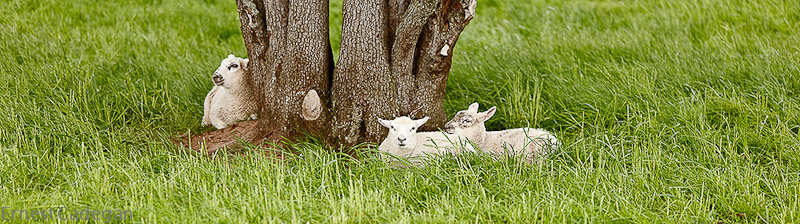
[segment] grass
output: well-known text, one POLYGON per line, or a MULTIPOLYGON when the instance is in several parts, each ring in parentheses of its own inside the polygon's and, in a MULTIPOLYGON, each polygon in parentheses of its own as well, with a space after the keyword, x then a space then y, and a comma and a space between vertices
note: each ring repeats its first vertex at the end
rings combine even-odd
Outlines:
MULTIPOLYGON (((329 152, 313 141, 297 143, 304 155, 281 163, 258 155, 218 161, 198 155, 184 153, 168 139, 187 130, 201 131, 202 100, 211 86, 208 76, 226 54, 245 55, 234 1, 142 0, 108 1, 45 1, 11 0, 0 3, 0 195, 0 206, 18 209, 40 209, 54 207, 133 210, 135 221, 148 222, 463 222, 602 222, 779 223, 800 221, 800 43, 800 2, 785 0, 591 1, 479 1, 477 15, 457 43, 445 106, 450 115, 475 101, 500 108, 488 125, 491 130, 527 126, 546 128, 556 133, 565 145, 541 165, 522 165, 507 161, 493 161, 479 156, 440 160, 420 169, 394 169, 373 158, 357 160, 329 152)), ((338 48, 341 2, 333 2, 331 19, 333 47, 338 48)))

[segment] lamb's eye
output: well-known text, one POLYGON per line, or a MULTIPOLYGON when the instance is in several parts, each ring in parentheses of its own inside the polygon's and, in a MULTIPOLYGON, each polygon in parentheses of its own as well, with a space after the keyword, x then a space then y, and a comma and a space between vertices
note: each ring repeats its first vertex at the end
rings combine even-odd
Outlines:
POLYGON ((463 120, 462 123, 469 123, 472 121, 468 120, 463 120))
POLYGON ((413 131, 417 129, 416 128, 413 127, 409 130, 413 131))
POLYGON ((232 68, 238 68, 238 65, 236 64, 231 65, 232 68))
POLYGON ((390 128, 394 130, 396 128, 394 126, 390 126, 392 127, 390 128))

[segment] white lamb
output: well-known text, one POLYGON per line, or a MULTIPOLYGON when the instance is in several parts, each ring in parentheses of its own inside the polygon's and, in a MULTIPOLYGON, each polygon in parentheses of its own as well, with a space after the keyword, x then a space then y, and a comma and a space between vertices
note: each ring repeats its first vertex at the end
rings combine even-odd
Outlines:
POLYGON ((522 155, 526 162, 531 162, 547 153, 551 150, 557 149, 559 143, 556 137, 546 130, 529 128, 523 128, 511 129, 500 131, 487 131, 484 122, 493 116, 496 111, 496 107, 492 107, 484 112, 478 112, 479 104, 474 102, 467 110, 459 111, 454 118, 445 124, 445 131, 450 134, 454 134, 458 136, 465 137, 474 143, 480 150, 495 154, 513 153, 515 155, 522 155))
POLYGON ((227 127, 238 121, 249 119, 256 119, 256 114, 258 109, 253 88, 247 75, 249 75, 248 59, 238 58, 231 54, 221 62, 220 67, 213 73, 212 80, 215 85, 207 95, 204 102, 204 114, 202 122, 202 126, 213 125, 215 128, 220 129, 227 127))
POLYGON ((379 151, 394 155, 401 158, 405 158, 413 164, 418 165, 422 163, 421 159, 428 155, 439 154, 456 154, 463 150, 474 151, 471 145, 462 140, 457 136, 448 134, 441 132, 416 132, 418 128, 428 121, 430 117, 426 117, 417 120, 413 120, 408 117, 403 116, 390 120, 377 119, 380 124, 389 129, 389 133, 383 142, 379 145, 379 151))

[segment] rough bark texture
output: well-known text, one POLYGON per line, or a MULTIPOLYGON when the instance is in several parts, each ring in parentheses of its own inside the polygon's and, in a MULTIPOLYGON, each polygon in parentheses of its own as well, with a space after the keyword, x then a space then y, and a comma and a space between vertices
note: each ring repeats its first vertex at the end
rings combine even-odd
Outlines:
MULTIPOLYGON (((413 111, 418 111, 415 117, 431 116, 430 120, 422 130, 435 130, 441 127, 447 119, 442 107, 454 46, 461 32, 475 13, 475 0, 343 0, 343 24, 340 57, 335 69, 328 35, 328 2, 321 0, 300 1, 288 0, 237 0, 243 37, 250 60, 250 76, 257 89, 261 111, 257 130, 252 130, 252 125, 241 125, 213 132, 247 133, 245 141, 292 139, 305 131, 334 145, 349 146, 364 142, 379 142, 388 131, 377 123, 377 119, 408 115, 413 111), (246 126, 251 130, 242 130, 246 126)), ((218 140, 220 147, 229 146, 238 139, 218 140)), ((208 152, 217 151, 211 145, 208 152)))
POLYGON ((279 140, 283 137, 295 136, 297 130, 306 130, 316 134, 324 135, 327 128, 327 114, 323 111, 320 118, 311 121, 301 118, 301 107, 305 96, 310 90, 315 90, 324 106, 330 100, 330 79, 333 68, 331 48, 328 36, 328 2, 320 0, 296 2, 286 0, 270 1, 248 0, 238 0, 240 18, 243 35, 250 60, 254 82, 260 89, 259 93, 263 96, 261 115, 264 125, 271 128, 270 140, 279 140))
POLYGON ((340 55, 334 75, 333 86, 333 102, 335 108, 332 137, 343 142, 349 146, 364 140, 369 141, 379 140, 384 131, 377 121, 378 117, 385 118, 397 114, 396 95, 392 79, 390 75, 387 20, 386 16, 387 4, 383 1, 343 0, 343 23, 340 55))
POLYGON ((390 118, 409 114, 413 111, 419 111, 417 117, 431 116, 431 120, 424 126, 422 130, 435 130, 441 127, 447 119, 443 109, 444 95, 451 62, 453 48, 461 32, 473 17, 475 8, 475 0, 454 1, 450 0, 403 0, 371 1, 345 0, 343 6, 343 27, 340 59, 334 74, 333 100, 336 106, 334 120, 334 136, 348 145, 366 141, 377 142, 385 135, 386 130, 377 123, 376 118, 390 118))

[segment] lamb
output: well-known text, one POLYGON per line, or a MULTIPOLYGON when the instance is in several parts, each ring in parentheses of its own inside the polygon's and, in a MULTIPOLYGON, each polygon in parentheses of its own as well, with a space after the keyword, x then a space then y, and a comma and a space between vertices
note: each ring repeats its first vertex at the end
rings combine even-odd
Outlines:
POLYGON ((453 119, 445 124, 445 131, 449 134, 454 134, 458 136, 464 137, 475 144, 480 150, 494 154, 502 154, 508 152, 518 155, 522 155, 526 162, 530 163, 538 157, 543 156, 551 150, 557 149, 559 145, 557 138, 549 132, 543 129, 523 128, 512 129, 500 131, 491 131, 487 132, 484 122, 491 118, 496 111, 496 107, 492 107, 486 111, 478 113, 479 103, 474 103, 466 110, 457 112, 453 119))
POLYGON ((257 103, 249 77, 248 59, 243 59, 230 54, 227 58, 223 59, 219 67, 212 76, 212 80, 215 85, 207 95, 204 102, 204 114, 202 122, 202 126, 212 125, 217 129, 222 129, 234 124, 235 122, 248 119, 257 119, 256 114, 258 110, 257 103))
POLYGON ((418 165, 422 162, 420 158, 433 154, 448 153, 457 154, 462 149, 470 151, 474 151, 471 145, 461 140, 458 136, 437 132, 416 132, 418 128, 428 121, 430 117, 426 117, 417 120, 413 120, 408 117, 403 116, 390 120, 377 119, 380 124, 389 129, 389 133, 383 142, 379 146, 379 151, 394 155, 398 157, 407 158, 413 165, 418 165))

